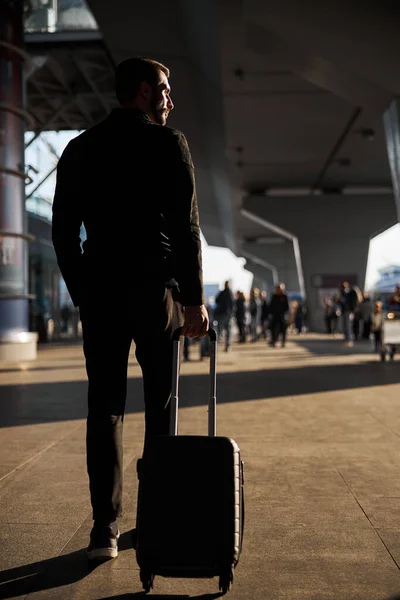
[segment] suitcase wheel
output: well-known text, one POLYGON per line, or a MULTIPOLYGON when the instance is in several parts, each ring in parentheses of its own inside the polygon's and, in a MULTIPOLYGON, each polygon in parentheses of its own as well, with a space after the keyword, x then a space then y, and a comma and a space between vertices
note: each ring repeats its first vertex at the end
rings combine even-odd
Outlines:
POLYGON ((233 582, 233 570, 232 568, 228 570, 223 574, 219 576, 219 588, 223 595, 227 594, 230 590, 231 586, 233 582))
POLYGON ((140 579, 145 593, 149 593, 150 591, 153 587, 154 579, 154 575, 148 571, 140 569, 140 579))

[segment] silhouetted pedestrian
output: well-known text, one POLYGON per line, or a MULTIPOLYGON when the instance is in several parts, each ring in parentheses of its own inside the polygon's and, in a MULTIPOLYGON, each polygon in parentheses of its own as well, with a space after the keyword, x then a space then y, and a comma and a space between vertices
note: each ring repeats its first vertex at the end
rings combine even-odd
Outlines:
POLYGON ((271 320, 270 324, 271 330, 271 340, 270 345, 274 347, 280 335, 282 338, 282 347, 285 347, 287 326, 287 315, 289 311, 289 303, 288 298, 285 292, 285 285, 282 283, 277 285, 271 299, 269 307, 269 312, 271 316, 271 320))
POLYGON ((233 296, 230 287, 230 281, 225 281, 224 288, 217 296, 215 301, 216 305, 214 313, 214 321, 217 322, 217 326, 219 339, 225 334, 225 351, 229 351, 231 340, 231 321, 233 310, 233 296))

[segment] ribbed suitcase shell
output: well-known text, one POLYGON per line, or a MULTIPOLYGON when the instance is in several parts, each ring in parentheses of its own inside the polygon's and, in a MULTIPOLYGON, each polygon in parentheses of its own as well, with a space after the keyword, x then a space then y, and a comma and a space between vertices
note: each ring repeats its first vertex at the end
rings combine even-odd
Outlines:
POLYGON ((235 442, 225 437, 189 436, 159 436, 146 448, 139 488, 137 526, 137 559, 139 566, 150 574, 172 577, 215 577, 228 578, 238 561, 242 542, 243 484, 243 475, 239 449, 235 442))

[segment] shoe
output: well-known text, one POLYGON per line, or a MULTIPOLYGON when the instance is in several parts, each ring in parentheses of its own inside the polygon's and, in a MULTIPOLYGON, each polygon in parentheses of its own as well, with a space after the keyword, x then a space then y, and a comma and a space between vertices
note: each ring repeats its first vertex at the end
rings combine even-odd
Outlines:
POLYGON ((94 526, 90 535, 90 542, 87 550, 88 560, 104 560, 116 558, 118 555, 118 540, 120 536, 120 532, 116 524, 114 525, 100 526, 94 526))

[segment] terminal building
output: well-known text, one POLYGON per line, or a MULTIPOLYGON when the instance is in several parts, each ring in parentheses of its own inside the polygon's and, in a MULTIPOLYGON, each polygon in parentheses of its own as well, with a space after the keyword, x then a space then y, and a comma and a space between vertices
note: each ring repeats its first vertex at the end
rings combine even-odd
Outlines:
POLYGON ((400 209, 400 136, 398 59, 398 7, 392 3, 370 2, 361 13, 356 5, 340 0, 329 6, 285 0, 265 2, 258 0, 205 0, 141 3, 99 0, 7 0, 1 4, 0 45, 0 171, 0 236, 2 265, 0 275, 0 345, 2 357, 35 357, 38 321, 59 312, 63 287, 50 243, 50 208, 45 200, 31 196, 25 203, 25 185, 38 181, 24 163, 24 131, 34 132, 26 146, 47 131, 81 131, 102 120, 116 104, 113 88, 114 66, 131 55, 152 55, 170 67, 175 109, 168 124, 185 132, 195 163, 201 222, 205 238, 210 245, 225 247, 244 257, 258 287, 271 290, 277 281, 283 281, 292 296, 307 301, 311 330, 323 328, 321 296, 347 279, 363 290, 370 238, 398 222, 400 209), (374 41, 384 33, 386 42, 376 54, 374 41), (337 31, 343 32, 338 45, 337 31))
MULTIPOLYGON (((230 258, 232 251, 254 276, 253 285, 269 292, 281 281, 293 300, 289 323, 286 298, 278 297, 278 309, 263 329, 257 320, 267 305, 237 298, 238 333, 229 330, 230 292, 225 293, 225 311, 212 310, 222 279, 204 287, 212 323, 225 330, 217 351, 208 338, 185 340, 179 382, 172 399, 179 405, 179 435, 198 438, 216 432, 215 447, 235 439, 234 462, 210 474, 201 462, 214 457, 205 449, 194 470, 193 452, 184 453, 185 471, 176 472, 174 460, 161 462, 170 480, 160 488, 160 507, 153 529, 154 557, 168 556, 168 569, 157 570, 151 599, 211 599, 221 597, 217 579, 162 577, 178 573, 171 557, 170 531, 156 540, 165 518, 178 534, 174 545, 195 549, 200 562, 210 557, 227 582, 229 561, 217 559, 221 548, 230 547, 235 558, 242 540, 237 527, 246 510, 242 551, 228 600, 400 600, 400 314, 398 310, 400 263, 395 247, 400 230, 400 0, 151 0, 0 0, 0 539, 1 598, 33 600, 101 600, 141 598, 155 574, 141 566, 142 528, 138 535, 137 500, 153 461, 141 460, 152 411, 168 408, 169 380, 168 361, 157 318, 147 320, 145 296, 126 311, 116 292, 120 281, 111 268, 99 280, 99 305, 92 301, 85 352, 80 339, 79 312, 70 317, 71 335, 66 326, 70 299, 58 267, 51 237, 52 187, 58 160, 67 140, 104 119, 117 104, 114 92, 114 68, 124 59, 139 55, 153 57, 169 66, 174 109, 167 123, 187 136, 195 167, 201 226, 206 241, 230 258), (87 464, 95 464, 99 476, 92 489, 112 490, 114 510, 92 511, 87 464), (99 565, 88 564, 87 544, 93 549, 93 517, 106 537, 97 556, 114 559, 99 565), (198 526, 197 513, 204 507, 212 528, 198 526), (225 499, 231 502, 224 514, 232 520, 214 518, 225 499), (344 280, 350 284, 343 294, 347 307, 335 297, 344 280), (198 488, 187 484, 190 470, 198 474, 198 488), (368 259, 379 245, 386 261, 368 259), (237 482, 224 491, 217 480, 237 482), (116 505, 123 487, 123 514, 116 505), (171 504, 182 513, 171 518, 171 504), (368 286, 372 297, 358 295, 368 286), (218 532, 230 534, 220 544, 218 532), (244 487, 245 503, 237 486, 244 487)), ((106 216, 112 240, 121 229, 117 198, 111 198, 106 216)), ((198 574, 197 567, 186 553, 186 575, 198 574)), ((232 277, 227 258, 223 280, 232 277)))

